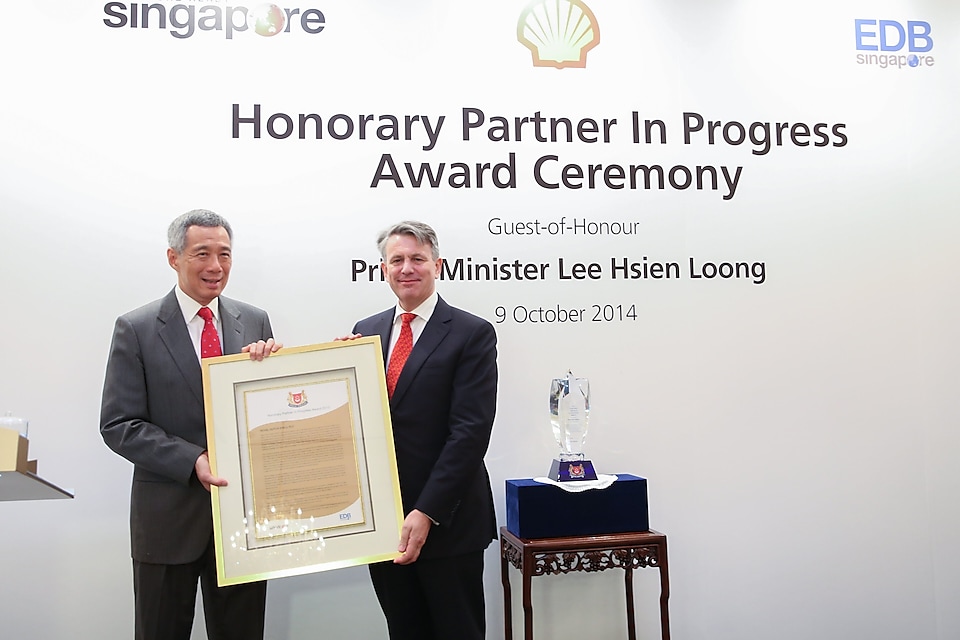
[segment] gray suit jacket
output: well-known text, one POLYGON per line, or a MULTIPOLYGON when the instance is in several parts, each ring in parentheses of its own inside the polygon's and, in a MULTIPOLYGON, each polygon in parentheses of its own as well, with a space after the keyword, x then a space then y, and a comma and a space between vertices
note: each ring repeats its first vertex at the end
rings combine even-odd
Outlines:
MULTIPOLYGON (((496 536, 496 515, 487 470, 483 461, 489 443, 496 410, 498 380, 496 338, 493 326, 483 319, 449 305, 440 297, 434 312, 415 345, 398 379, 390 408, 404 512, 419 509, 440 524, 432 528, 419 557, 426 559, 453 556, 484 549, 496 536)), ((393 308, 356 323, 353 331, 367 336, 380 335, 386 359, 394 315, 393 308)))
MULTIPOLYGON (((100 432, 110 448, 134 464, 130 515, 132 556, 139 561, 162 564, 183 564, 197 559, 204 552, 212 534, 211 497, 195 477, 194 464, 206 445, 201 369, 174 291, 164 297, 117 318, 106 370, 101 409, 100 432)), ((221 341, 224 354, 238 353, 246 344, 273 337, 269 319, 264 310, 220 296, 221 341)))

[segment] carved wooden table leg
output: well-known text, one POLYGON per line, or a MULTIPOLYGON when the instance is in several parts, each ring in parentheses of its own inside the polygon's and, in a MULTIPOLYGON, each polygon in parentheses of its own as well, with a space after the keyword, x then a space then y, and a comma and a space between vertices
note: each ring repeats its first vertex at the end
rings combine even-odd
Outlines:
POLYGON ((626 596, 627 620, 628 640, 636 640, 636 629, 634 605, 633 578, 633 570, 632 565, 625 566, 625 586, 626 596))
POLYGON ((533 640, 533 610, 531 592, 531 584, 534 571, 534 553, 525 546, 522 552, 522 594, 524 618, 524 640, 533 640))
POLYGON ((508 556, 511 550, 509 544, 505 539, 501 539, 501 576, 504 598, 504 628, 505 640, 512 640, 512 599, 509 578, 508 556))
POLYGON ((670 630, 668 600, 670 592, 668 563, 667 546, 665 535, 658 546, 659 566, 661 586, 660 605, 661 624, 662 640, 670 640, 670 630))

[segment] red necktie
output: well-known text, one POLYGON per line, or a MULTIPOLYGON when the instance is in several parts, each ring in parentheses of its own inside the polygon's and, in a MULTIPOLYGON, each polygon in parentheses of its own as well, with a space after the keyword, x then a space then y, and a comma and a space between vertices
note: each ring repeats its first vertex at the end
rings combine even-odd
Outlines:
POLYGON ((222 355, 222 351, 220 341, 214 321, 212 311, 207 307, 201 307, 197 314, 204 320, 204 325, 201 336, 201 358, 213 357, 222 355))
POLYGON ((410 323, 417 316, 412 313, 403 313, 401 316, 402 324, 398 340, 394 347, 387 370, 386 377, 388 396, 392 398, 400 373, 413 347, 413 338, 410 323))

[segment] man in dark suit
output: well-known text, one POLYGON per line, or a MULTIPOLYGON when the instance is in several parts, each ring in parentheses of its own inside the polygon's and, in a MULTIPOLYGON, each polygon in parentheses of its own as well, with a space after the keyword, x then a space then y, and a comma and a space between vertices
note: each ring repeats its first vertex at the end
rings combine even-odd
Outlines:
POLYGON ((247 352, 257 361, 281 347, 274 342, 268 316, 263 310, 221 296, 230 274, 232 229, 224 218, 207 210, 193 210, 175 219, 168 229, 168 262, 178 275, 178 284, 168 295, 116 319, 103 388, 100 431, 107 446, 134 464, 130 517, 135 603, 135 637, 139 640, 188 640, 192 629, 198 579, 201 585, 207 635, 210 640, 260 640, 263 636, 266 582, 218 588, 209 486, 225 486, 228 480, 212 475, 207 454, 200 356, 247 352))
POLYGON ((483 460, 488 446, 496 409, 497 374, 495 329, 488 321, 448 305, 434 290, 442 265, 436 233, 427 224, 405 221, 383 231, 377 241, 382 258, 381 269, 398 300, 396 307, 356 323, 353 331, 355 335, 380 335, 383 343, 391 415, 405 518, 398 549, 402 554, 395 562, 370 565, 372 582, 385 615, 392 640, 483 640, 485 633, 483 582, 483 551, 496 536, 496 519, 488 475, 483 460), (410 352, 402 366, 392 358, 397 350, 410 352), (413 347, 404 346, 404 323, 408 324, 413 347))

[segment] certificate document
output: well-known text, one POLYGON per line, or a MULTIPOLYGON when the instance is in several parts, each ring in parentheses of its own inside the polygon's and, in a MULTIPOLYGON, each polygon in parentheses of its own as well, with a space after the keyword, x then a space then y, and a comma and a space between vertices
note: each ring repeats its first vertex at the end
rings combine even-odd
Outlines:
POLYGON ((365 523, 369 495, 362 435, 353 416, 354 381, 347 375, 351 372, 331 372, 345 377, 289 384, 269 389, 241 390, 247 434, 252 509, 256 525, 252 532, 254 539, 259 540, 296 533, 323 531, 325 536, 335 535, 334 529, 347 528, 354 530, 365 523))
POLYGON ((356 381, 352 370, 339 370, 272 380, 280 386, 236 385, 237 403, 246 442, 247 470, 249 474, 244 500, 248 514, 252 512, 254 526, 247 529, 246 547, 256 548, 318 533, 326 537, 369 530, 369 482, 366 476, 366 460, 361 422, 356 415, 356 381))

